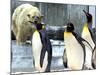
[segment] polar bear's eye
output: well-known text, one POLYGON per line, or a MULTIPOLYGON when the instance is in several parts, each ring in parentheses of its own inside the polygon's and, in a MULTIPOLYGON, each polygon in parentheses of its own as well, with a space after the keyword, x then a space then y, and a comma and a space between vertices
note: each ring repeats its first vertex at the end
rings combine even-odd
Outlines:
POLYGON ((32 16, 33 19, 35 16, 32 16))
POLYGON ((30 17, 30 14, 26 15, 29 17, 30 17))

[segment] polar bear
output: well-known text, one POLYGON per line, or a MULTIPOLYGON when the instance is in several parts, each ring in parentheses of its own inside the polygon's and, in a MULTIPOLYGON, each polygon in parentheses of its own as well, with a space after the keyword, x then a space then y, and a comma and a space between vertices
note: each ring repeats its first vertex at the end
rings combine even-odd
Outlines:
POLYGON ((25 43, 27 39, 31 38, 34 31, 34 26, 32 25, 33 21, 36 25, 37 24, 41 23, 42 17, 43 17, 41 13, 37 7, 33 6, 30 4, 23 4, 19 6, 14 10, 14 12, 12 16, 12 30, 16 38, 17 45, 18 44, 24 44, 25 43))

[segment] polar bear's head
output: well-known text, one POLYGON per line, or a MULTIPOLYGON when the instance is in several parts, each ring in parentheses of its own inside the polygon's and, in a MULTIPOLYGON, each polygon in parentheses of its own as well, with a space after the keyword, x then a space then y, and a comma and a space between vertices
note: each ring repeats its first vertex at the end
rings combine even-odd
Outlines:
POLYGON ((27 15, 28 19, 29 17, 29 22, 31 22, 37 24, 41 23, 43 16, 37 7, 33 7, 29 12, 27 15))

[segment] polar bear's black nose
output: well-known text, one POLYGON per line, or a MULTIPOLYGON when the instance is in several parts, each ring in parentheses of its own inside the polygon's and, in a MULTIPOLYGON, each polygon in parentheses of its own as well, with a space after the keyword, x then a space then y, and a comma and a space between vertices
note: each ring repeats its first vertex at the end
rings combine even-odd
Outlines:
POLYGON ((37 24, 39 20, 39 17, 38 16, 34 16, 34 23, 37 24))
POLYGON ((38 16, 34 16, 34 21, 38 21, 39 19, 39 17, 38 16))

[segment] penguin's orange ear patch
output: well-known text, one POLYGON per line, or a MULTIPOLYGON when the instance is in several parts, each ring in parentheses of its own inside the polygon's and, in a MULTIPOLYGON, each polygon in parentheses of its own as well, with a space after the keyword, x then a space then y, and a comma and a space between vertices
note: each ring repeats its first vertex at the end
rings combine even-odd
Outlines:
POLYGON ((66 32, 65 30, 64 34, 64 38, 68 38, 69 37, 70 38, 72 36, 69 36, 73 34, 70 32, 66 32))
POLYGON ((42 28, 43 29, 46 27, 43 25, 42 28))
POLYGON ((65 38, 67 36, 67 32, 65 30, 64 35, 65 38))
POLYGON ((65 30, 64 35, 67 35, 67 32, 65 30))

